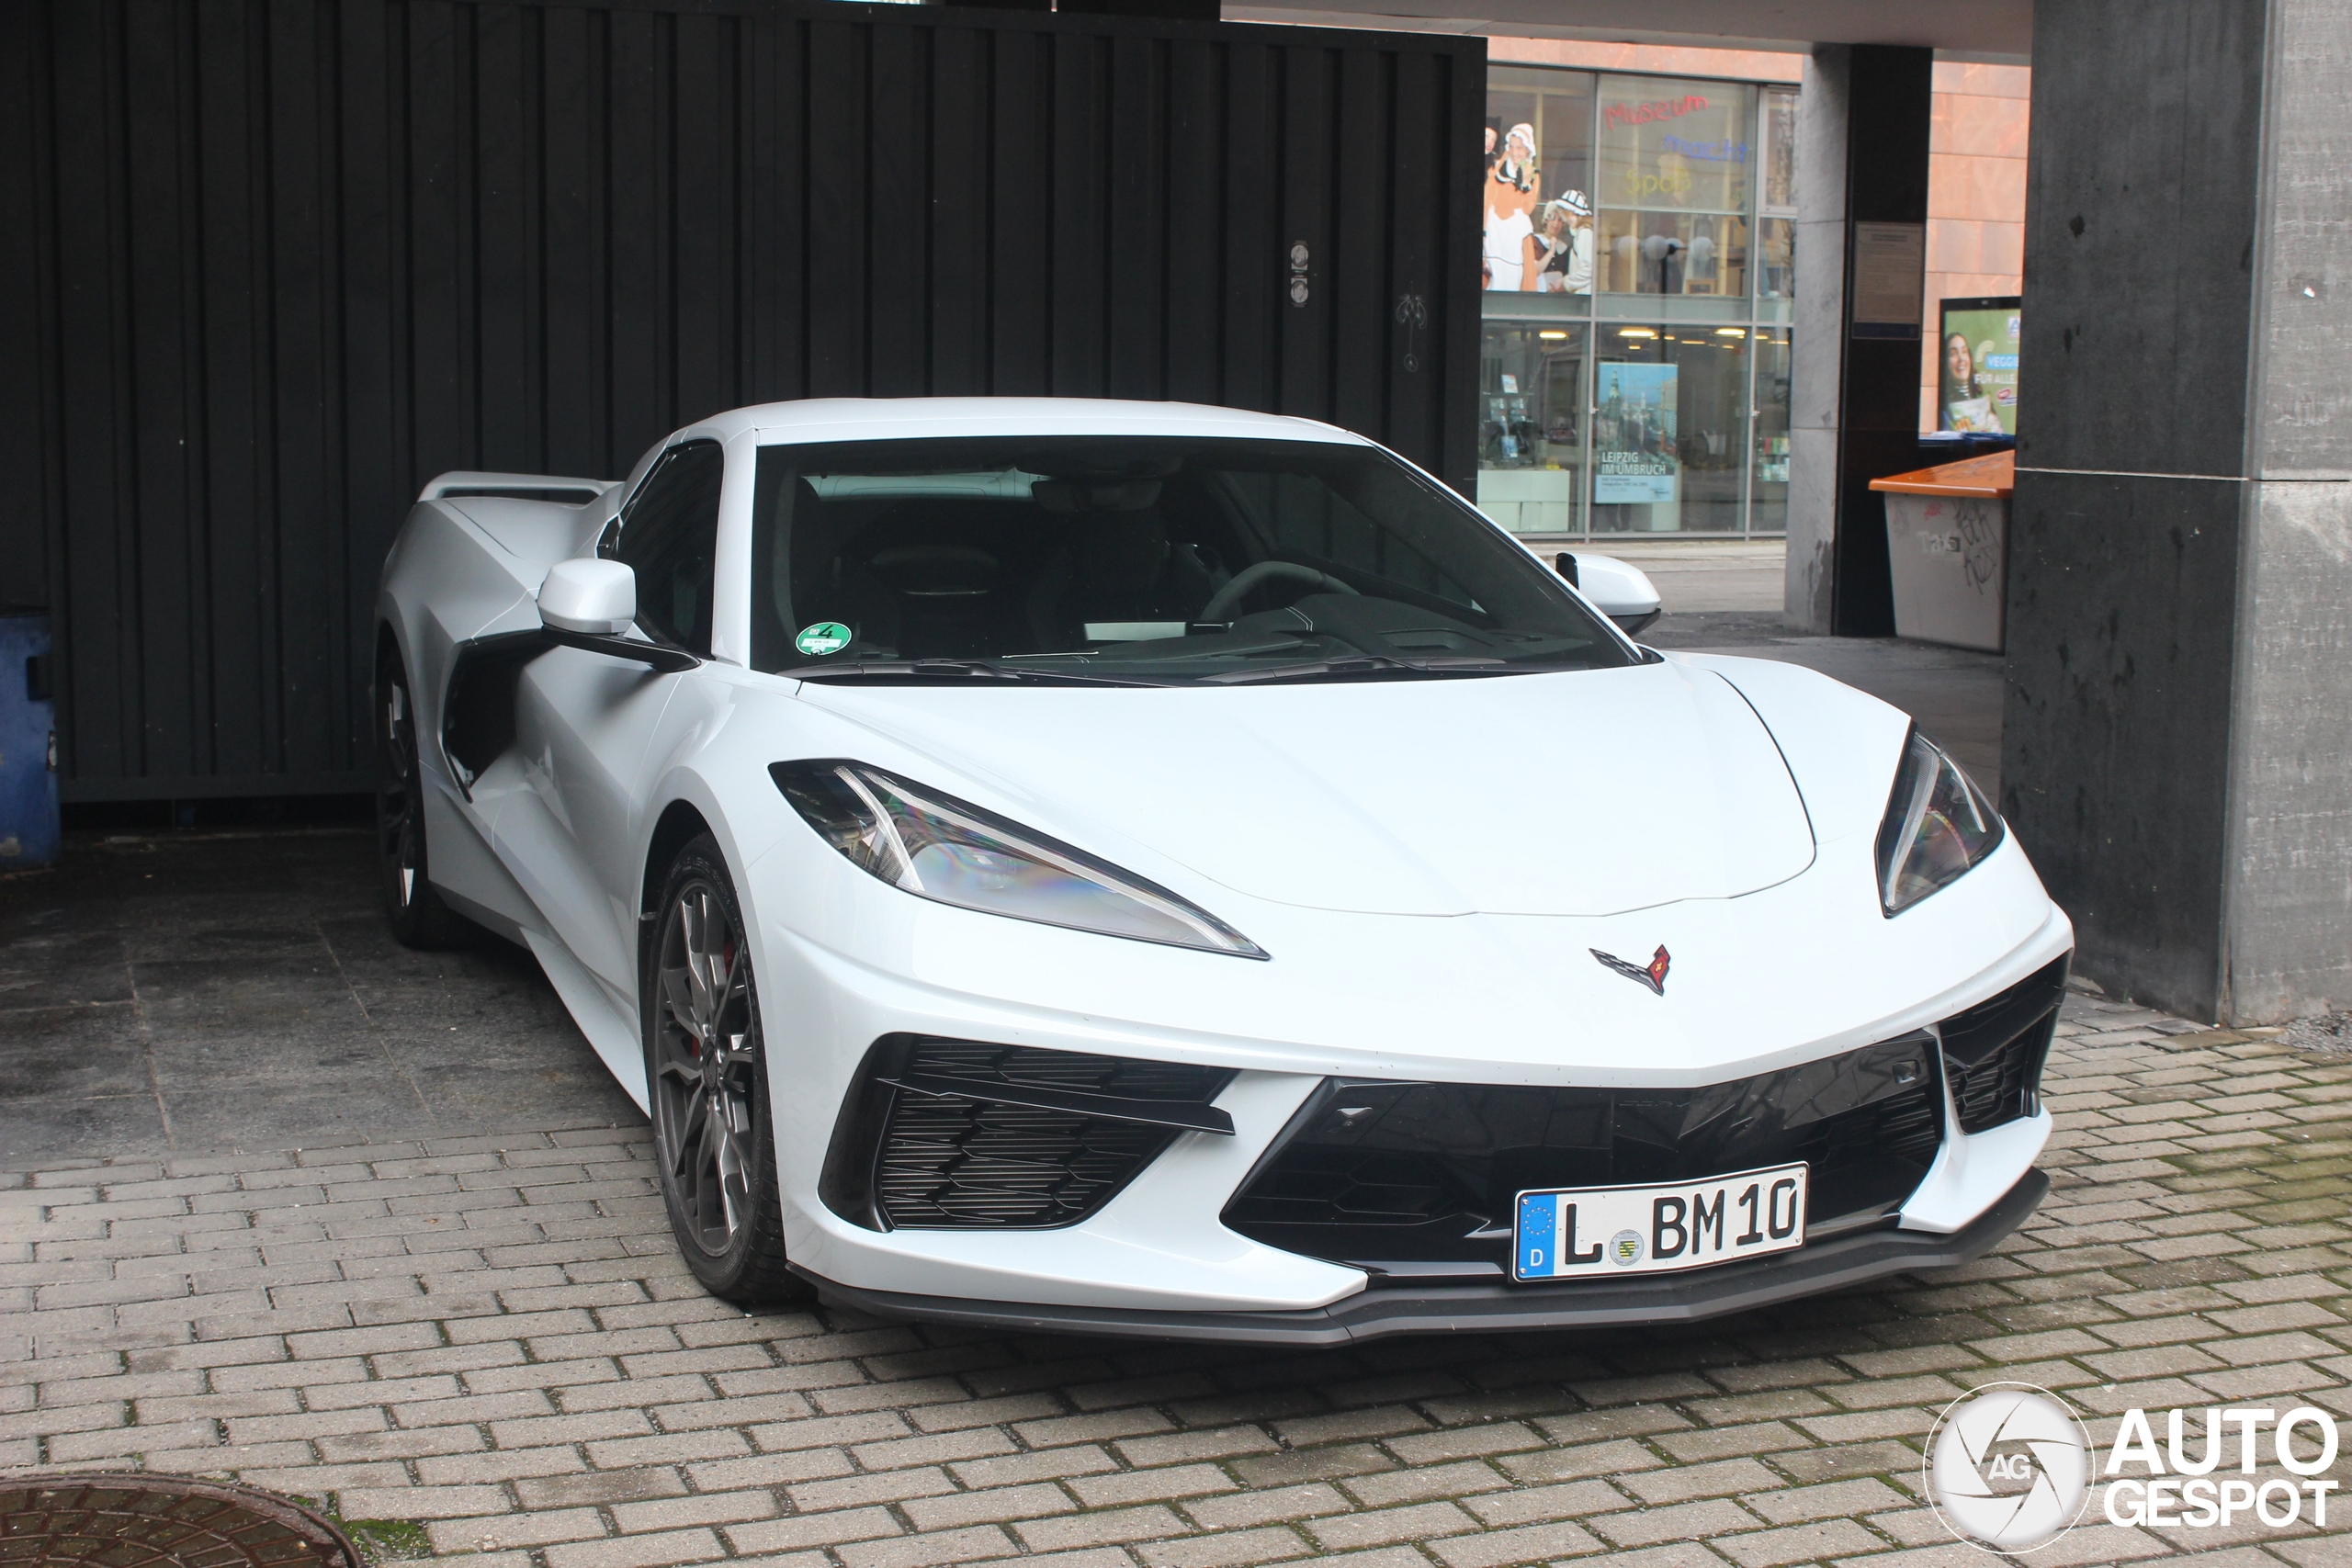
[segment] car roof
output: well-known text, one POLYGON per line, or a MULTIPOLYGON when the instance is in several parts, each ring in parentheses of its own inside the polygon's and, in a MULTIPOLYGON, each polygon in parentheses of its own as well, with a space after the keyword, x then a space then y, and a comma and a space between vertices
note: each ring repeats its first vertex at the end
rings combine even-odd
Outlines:
POLYGON ((761 444, 986 435, 1105 434, 1218 436, 1364 445, 1363 437, 1317 421, 1200 404, 1080 398, 945 397, 893 399, 818 399, 758 405, 731 412, 697 423, 692 434, 728 437, 755 430, 761 444))

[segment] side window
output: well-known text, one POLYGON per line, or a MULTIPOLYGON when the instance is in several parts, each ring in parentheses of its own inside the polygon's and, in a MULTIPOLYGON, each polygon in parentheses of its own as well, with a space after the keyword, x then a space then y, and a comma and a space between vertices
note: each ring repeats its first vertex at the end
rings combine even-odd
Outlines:
POLYGON ((651 635, 701 656, 709 655, 715 585, 715 559, 723 462, 722 448, 715 442, 694 442, 666 452, 621 516, 617 538, 605 552, 630 566, 637 575, 638 623, 651 635))

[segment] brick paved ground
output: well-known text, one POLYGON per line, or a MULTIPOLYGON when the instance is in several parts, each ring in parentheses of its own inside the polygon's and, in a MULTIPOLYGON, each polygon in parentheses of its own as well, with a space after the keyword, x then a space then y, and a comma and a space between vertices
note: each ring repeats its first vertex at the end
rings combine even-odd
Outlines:
MULTIPOLYGON (((345 1517, 419 1521, 428 1550, 486 1568, 632 1568, 731 1558, 819 1568, 913 1568, 1014 1557, 1063 1568, 1212 1568, 1310 1557, 1355 1568, 1484 1568, 1600 1556, 1625 1568, 1841 1562, 1982 1564, 1919 1504, 1917 1454, 1937 1409, 1976 1382, 2012 1377, 2064 1391, 2105 1438, 2123 1407, 2312 1403, 2352 1416, 2352 1064, 2075 998, 2051 1072, 2057 1190, 2030 1227, 1973 1268, 1677 1332, 1388 1341, 1346 1352, 1280 1355, 910 1328, 827 1310, 749 1317, 704 1297, 674 1260, 636 1130, 607 1128, 247 1155, 61 1164, 0 1180, 0 1469, 123 1467, 219 1474, 334 1501, 345 1517)), ((2352 1531, 2272 1533, 2241 1524, 2227 1532, 2079 1528, 2032 1562, 2122 1562, 2198 1550, 2218 1563, 2352 1564, 2352 1531)))

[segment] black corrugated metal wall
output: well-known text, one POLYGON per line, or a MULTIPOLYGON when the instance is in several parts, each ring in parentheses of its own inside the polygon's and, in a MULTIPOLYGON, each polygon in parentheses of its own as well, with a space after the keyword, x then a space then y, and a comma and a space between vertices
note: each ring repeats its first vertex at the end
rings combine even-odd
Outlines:
POLYGON ((298 793, 364 786, 370 614, 381 553, 422 480, 455 467, 615 477, 665 432, 728 406, 803 395, 1053 394, 1181 399, 1312 415, 1369 434, 1467 487, 1476 354, 1476 189, 1483 40, 923 8, 648 0, 555 4, 421 0, 46 0, 0 6, 0 603, 48 603, 57 621, 68 800, 298 793), (1292 245, 1308 246, 1306 303, 1290 300, 1292 245))

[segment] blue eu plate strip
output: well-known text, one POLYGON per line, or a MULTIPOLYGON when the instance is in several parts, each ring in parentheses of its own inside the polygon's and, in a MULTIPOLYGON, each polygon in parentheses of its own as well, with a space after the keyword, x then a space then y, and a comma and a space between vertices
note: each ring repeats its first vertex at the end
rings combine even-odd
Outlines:
POLYGON ((1531 1193, 1521 1196, 1517 1227, 1518 1273, 1522 1278, 1550 1277, 1556 1269, 1555 1240, 1558 1195, 1547 1193, 1531 1193))

